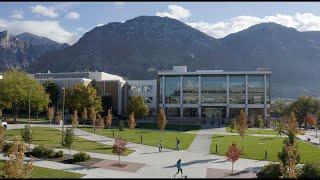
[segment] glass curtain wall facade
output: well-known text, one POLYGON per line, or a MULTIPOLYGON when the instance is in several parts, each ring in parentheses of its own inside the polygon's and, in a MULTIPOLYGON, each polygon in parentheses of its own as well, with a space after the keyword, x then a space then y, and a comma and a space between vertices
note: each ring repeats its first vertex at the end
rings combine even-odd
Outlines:
POLYGON ((265 117, 270 107, 270 72, 266 73, 229 73, 203 74, 195 72, 193 75, 182 75, 178 73, 177 75, 159 75, 159 107, 165 109, 168 116, 178 117, 221 118, 229 118, 237 116, 242 108, 247 115, 257 112, 256 114, 260 114, 263 113, 265 117))
POLYGON ((227 87, 226 76, 202 76, 201 79, 201 103, 218 104, 222 103, 226 103, 227 99, 227 87))
POLYGON ((246 88, 245 75, 239 75, 235 76, 229 76, 229 103, 232 104, 245 104, 245 94, 246 88))

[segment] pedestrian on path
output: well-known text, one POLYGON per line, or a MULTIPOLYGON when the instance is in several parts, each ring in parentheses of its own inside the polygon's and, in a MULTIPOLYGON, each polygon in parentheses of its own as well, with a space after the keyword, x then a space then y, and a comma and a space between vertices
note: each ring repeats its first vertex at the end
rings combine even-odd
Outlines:
POLYGON ((179 151, 180 149, 180 138, 179 140, 176 136, 176 150, 179 151))
POLYGON ((160 139, 159 146, 159 152, 161 152, 163 148, 163 144, 161 140, 160 139))
POLYGON ((176 165, 178 171, 174 174, 174 178, 180 171, 181 173, 181 177, 183 177, 183 173, 181 165, 181 159, 179 159, 176 164, 176 165))

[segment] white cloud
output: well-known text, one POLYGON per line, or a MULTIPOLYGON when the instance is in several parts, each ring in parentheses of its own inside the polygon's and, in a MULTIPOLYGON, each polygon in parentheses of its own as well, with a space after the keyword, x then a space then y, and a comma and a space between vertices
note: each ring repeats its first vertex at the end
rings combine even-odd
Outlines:
POLYGON ((229 34, 237 32, 248 28, 253 25, 260 24, 258 23, 272 22, 280 24, 284 26, 291 27, 295 28, 300 31, 320 31, 320 16, 316 16, 310 13, 297 13, 293 15, 288 15, 278 14, 271 16, 266 16, 262 18, 251 16, 239 16, 215 23, 201 22, 192 22, 187 24, 203 32, 216 38, 220 38, 224 37, 229 34))
POLYGON ((72 44, 76 42, 78 38, 76 33, 70 32, 66 30, 60 26, 59 21, 23 21, 17 20, 9 21, 2 19, 0 19, 0 30, 7 30, 11 34, 18 34, 22 33, 27 32, 37 35, 46 37, 61 43, 67 43, 72 44))
POLYGON ((115 5, 124 5, 126 3, 124 2, 114 2, 115 5))
POLYGON ((74 19, 78 19, 80 17, 79 13, 78 13, 74 11, 71 12, 66 15, 66 18, 76 20, 74 19))
POLYGON ((180 20, 183 19, 185 19, 191 16, 190 11, 180 6, 174 5, 170 5, 168 6, 169 12, 156 12, 156 16, 164 17, 164 16, 180 20))
POLYGON ((23 19, 23 13, 24 13, 22 9, 18 9, 20 10, 16 10, 12 11, 12 13, 10 17, 12 18, 19 19, 23 19))
POLYGON ((96 27, 99 27, 105 25, 103 24, 97 24, 96 27))
POLYGON ((33 6, 31 7, 32 11, 32 13, 38 14, 40 15, 49 17, 54 18, 59 16, 55 9, 51 7, 47 7, 40 5, 36 5, 38 6, 33 6))

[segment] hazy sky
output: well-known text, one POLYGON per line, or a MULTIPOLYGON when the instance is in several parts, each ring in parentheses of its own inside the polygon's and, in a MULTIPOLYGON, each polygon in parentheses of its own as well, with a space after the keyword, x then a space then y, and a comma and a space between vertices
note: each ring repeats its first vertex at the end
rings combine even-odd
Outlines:
POLYGON ((10 34, 18 34, 24 32, 28 32, 50 38, 59 42, 65 42, 72 44, 86 32, 97 26, 111 22, 123 22, 127 20, 141 15, 160 16, 166 16, 177 19, 216 38, 220 38, 232 33, 245 29, 255 24, 266 22, 275 22, 289 27, 293 27, 301 31, 309 31, 320 30, 320 2, 43 2, 0 2, 0 31, 4 30, 8 30, 10 34))

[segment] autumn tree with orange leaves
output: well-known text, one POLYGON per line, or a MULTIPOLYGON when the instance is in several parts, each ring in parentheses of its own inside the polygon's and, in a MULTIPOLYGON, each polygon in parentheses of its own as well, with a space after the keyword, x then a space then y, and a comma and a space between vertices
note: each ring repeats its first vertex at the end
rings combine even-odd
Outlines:
POLYGON ((229 146, 227 154, 226 152, 227 161, 228 161, 232 163, 232 169, 231 174, 233 174, 233 166, 236 161, 240 158, 241 150, 237 147, 235 143, 234 142, 230 145, 229 146))

